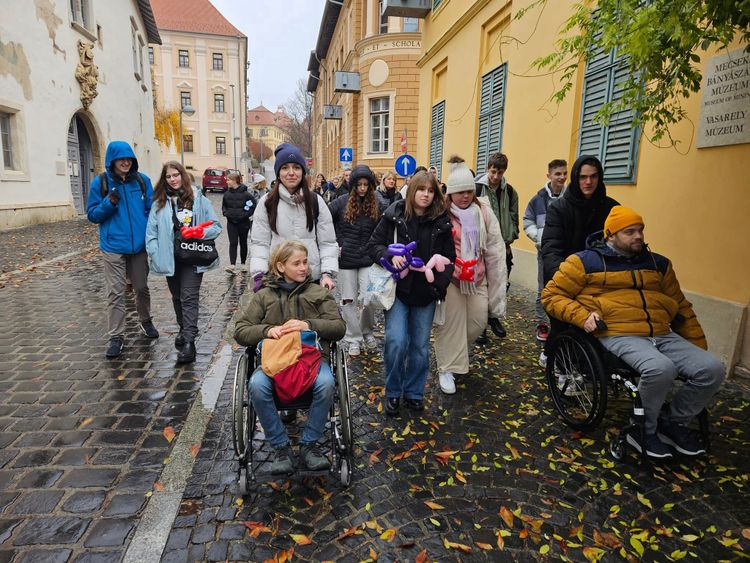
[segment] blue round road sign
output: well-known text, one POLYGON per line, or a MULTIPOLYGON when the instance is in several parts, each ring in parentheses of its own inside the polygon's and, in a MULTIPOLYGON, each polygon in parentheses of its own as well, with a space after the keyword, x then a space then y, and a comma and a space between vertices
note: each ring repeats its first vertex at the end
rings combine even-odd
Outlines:
POLYGON ((413 174, 416 168, 416 160, 410 154, 404 154, 396 159, 395 163, 395 167, 396 173, 400 176, 405 177, 409 176, 413 174))

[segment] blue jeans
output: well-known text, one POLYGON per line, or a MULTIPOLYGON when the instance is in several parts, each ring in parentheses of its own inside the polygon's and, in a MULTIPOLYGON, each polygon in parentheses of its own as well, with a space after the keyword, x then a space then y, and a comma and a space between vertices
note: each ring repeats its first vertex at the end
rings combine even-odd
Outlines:
MULTIPOLYGON (((279 415, 273 397, 273 380, 266 375, 259 366, 252 375, 249 382, 249 390, 251 402, 259 420, 264 430, 267 441, 275 448, 283 447, 289 443, 288 435, 279 415)), ((334 394, 335 382, 329 363, 321 362, 317 376, 313 384, 313 396, 307 421, 302 434, 301 443, 313 443, 318 441, 323 435, 334 394)))
POLYGON ((429 370, 429 354, 430 344, 429 340, 435 309, 435 301, 423 307, 405 305, 397 296, 391 309, 385 312, 385 339, 386 397, 393 398, 422 399, 424 394, 424 388, 429 370))

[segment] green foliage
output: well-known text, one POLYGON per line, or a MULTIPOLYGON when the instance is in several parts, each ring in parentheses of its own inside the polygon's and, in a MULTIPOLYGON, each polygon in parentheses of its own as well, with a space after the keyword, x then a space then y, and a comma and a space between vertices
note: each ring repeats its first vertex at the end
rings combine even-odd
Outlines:
MULTIPOLYGON (((604 125, 621 110, 635 109, 636 124, 650 124, 653 132, 651 140, 656 141, 669 135, 669 126, 682 120, 686 114, 681 101, 700 89, 702 78, 699 51, 714 46, 728 46, 736 37, 750 52, 750 0, 599 0, 596 4, 590 0, 584 0, 575 4, 571 14, 560 29, 560 37, 556 43, 556 51, 533 61, 532 67, 559 75, 559 86, 551 98, 559 104, 571 90, 581 61, 589 61, 595 54, 615 49, 619 56, 627 57, 630 72, 621 98, 603 105, 595 119, 604 125)), ((550 0, 536 0, 515 15, 517 20, 533 10, 543 10, 550 0)))

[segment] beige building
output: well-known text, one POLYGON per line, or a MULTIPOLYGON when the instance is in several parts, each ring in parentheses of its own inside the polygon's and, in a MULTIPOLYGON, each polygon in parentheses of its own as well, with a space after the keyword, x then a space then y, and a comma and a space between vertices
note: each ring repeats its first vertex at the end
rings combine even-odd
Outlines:
POLYGON ((132 0, 108 3, 76 1, 67 2, 12 2, 4 2, 0 21, 0 230, 37 223, 59 221, 85 213, 91 179, 103 171, 106 147, 110 140, 122 140, 131 144, 139 161, 140 170, 149 175, 159 170, 160 154, 155 138, 150 71, 146 57, 147 47, 160 41, 149 2, 132 0))
POLYGON ((307 88, 314 96, 313 113, 313 171, 330 177, 343 167, 339 159, 340 148, 352 148, 354 164, 366 164, 376 171, 393 170, 395 159, 402 154, 402 137, 409 152, 415 154, 418 140, 417 126, 419 71, 416 64, 421 54, 421 21, 414 18, 390 17, 381 16, 381 2, 377 0, 345 0, 342 7, 329 1, 324 8, 317 43, 310 56, 308 68, 310 72, 307 88), (360 85, 356 91, 336 91, 336 74, 339 70, 354 74, 360 85))
POLYGON ((264 160, 273 156, 273 152, 279 144, 290 141, 288 135, 285 131, 289 121, 289 117, 284 112, 280 105, 276 112, 272 112, 261 104, 247 112, 247 128, 246 130, 248 143, 256 141, 261 142, 270 149, 270 154, 266 153, 262 155, 264 160))
MULTIPOLYGON (((158 107, 163 110, 177 110, 189 104, 195 111, 193 116, 182 113, 184 161, 187 168, 199 176, 206 167, 219 167, 247 169, 243 154, 245 150, 244 136, 246 116, 247 52, 247 37, 236 28, 207 0, 152 0, 153 10, 162 40, 162 46, 150 49, 149 58, 155 81, 155 93, 158 107)), ((173 143, 168 147, 161 145, 163 160, 180 160, 180 155, 173 143)))

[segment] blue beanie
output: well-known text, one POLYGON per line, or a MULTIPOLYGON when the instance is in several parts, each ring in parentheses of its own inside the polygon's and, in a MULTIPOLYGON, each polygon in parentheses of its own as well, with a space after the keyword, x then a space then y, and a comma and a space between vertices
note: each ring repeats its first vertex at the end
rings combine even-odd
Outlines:
POLYGON ((306 162, 299 148, 293 145, 285 143, 281 143, 274 151, 275 156, 274 171, 277 178, 279 177, 279 173, 282 166, 289 163, 295 163, 301 166, 305 174, 307 174, 306 162))

